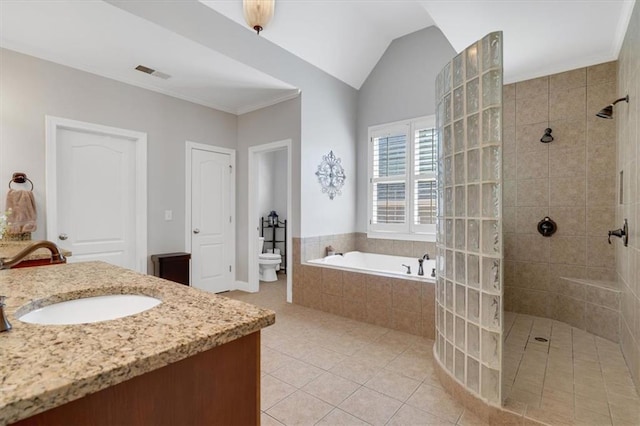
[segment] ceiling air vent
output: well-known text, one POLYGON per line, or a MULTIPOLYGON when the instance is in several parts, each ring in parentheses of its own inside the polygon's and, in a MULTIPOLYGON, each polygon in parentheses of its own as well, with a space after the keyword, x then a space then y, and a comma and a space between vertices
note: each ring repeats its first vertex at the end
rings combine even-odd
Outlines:
POLYGON ((135 69, 141 72, 146 73, 165 80, 169 79, 171 76, 169 75, 153 69, 142 65, 138 65, 135 69))

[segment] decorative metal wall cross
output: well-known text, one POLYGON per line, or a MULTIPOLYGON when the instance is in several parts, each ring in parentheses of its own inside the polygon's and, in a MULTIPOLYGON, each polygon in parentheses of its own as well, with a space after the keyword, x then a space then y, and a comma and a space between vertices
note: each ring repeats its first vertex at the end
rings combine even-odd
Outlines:
POLYGON ((332 150, 328 155, 324 155, 316 173, 320 184, 321 184, 323 193, 327 193, 330 199, 333 200, 336 195, 341 195, 341 189, 344 184, 346 177, 341 163, 341 159, 336 157, 332 150))

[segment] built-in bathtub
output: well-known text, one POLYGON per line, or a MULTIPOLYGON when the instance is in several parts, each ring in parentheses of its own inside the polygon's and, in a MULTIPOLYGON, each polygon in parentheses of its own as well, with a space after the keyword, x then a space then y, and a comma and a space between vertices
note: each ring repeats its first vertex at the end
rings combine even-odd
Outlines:
POLYGON ((431 282, 435 282, 435 268, 435 260, 423 260, 423 276, 418 275, 419 269, 419 261, 417 258, 400 256, 365 253, 357 251, 353 251, 344 254, 328 256, 324 258, 309 260, 308 263, 318 265, 349 271, 370 273, 370 274, 431 282), (410 274, 408 268, 402 265, 409 265, 410 274))
POLYGON ((435 335, 435 278, 430 276, 435 265, 435 260, 424 260, 423 266, 424 276, 418 276, 419 265, 418 258, 364 253, 357 251, 294 264, 294 302, 330 313, 414 334, 433 339, 435 335), (407 268, 402 264, 411 266, 411 274, 407 274, 407 268))

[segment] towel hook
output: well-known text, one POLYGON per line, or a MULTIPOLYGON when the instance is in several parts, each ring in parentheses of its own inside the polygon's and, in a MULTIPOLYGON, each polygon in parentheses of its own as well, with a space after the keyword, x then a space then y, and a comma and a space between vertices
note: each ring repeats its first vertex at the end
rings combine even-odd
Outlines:
POLYGON ((18 183, 23 184, 27 182, 31 183, 31 189, 29 190, 33 190, 34 188, 33 182, 29 179, 25 173, 20 172, 17 172, 13 173, 12 178, 9 182, 9 188, 12 189, 11 187, 11 183, 18 183))

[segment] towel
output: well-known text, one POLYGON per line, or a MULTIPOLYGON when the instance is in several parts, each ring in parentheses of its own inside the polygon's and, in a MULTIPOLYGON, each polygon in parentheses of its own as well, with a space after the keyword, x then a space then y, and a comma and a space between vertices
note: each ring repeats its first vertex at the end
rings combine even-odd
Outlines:
POLYGON ((18 190, 10 189, 7 195, 6 202, 6 209, 11 212, 7 220, 8 221, 7 234, 18 234, 35 231, 37 227, 37 217, 35 200, 32 191, 26 190, 18 190))

